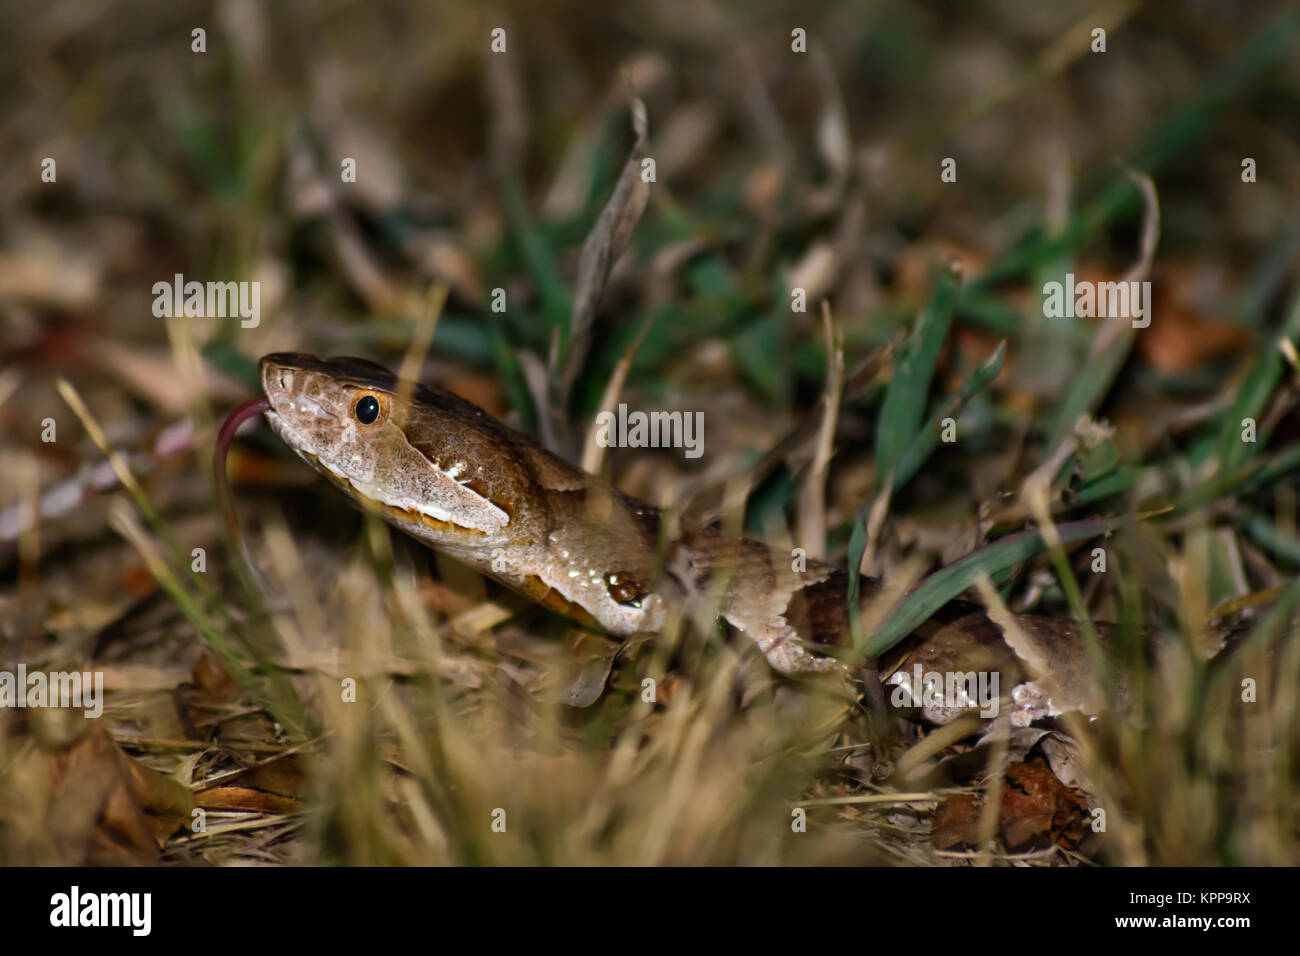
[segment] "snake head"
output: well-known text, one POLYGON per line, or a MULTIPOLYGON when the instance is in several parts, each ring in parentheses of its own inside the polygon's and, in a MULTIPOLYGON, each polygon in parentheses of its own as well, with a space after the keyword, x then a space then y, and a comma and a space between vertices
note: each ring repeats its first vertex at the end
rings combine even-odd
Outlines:
POLYGON ((301 353, 274 353, 263 357, 259 365, 260 382, 271 406, 265 416, 280 437, 313 466, 349 481, 370 484, 381 476, 401 433, 399 423, 394 421, 393 376, 381 368, 356 359, 321 360, 301 353))
POLYGON ((270 407, 265 416, 276 432, 296 453, 363 506, 376 508, 385 519, 442 547, 470 537, 499 535, 510 522, 510 504, 521 497, 512 486, 494 496, 487 488, 489 473, 500 484, 512 475, 516 485, 525 480, 496 445, 491 420, 460 398, 399 379, 379 365, 357 358, 322 359, 299 353, 273 353, 261 359, 258 372, 270 407))

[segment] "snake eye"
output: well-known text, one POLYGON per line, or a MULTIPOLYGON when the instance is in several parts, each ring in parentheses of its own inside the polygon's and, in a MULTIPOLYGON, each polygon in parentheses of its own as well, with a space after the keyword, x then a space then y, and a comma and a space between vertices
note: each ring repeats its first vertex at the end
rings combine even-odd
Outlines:
POLYGON ((377 399, 371 395, 367 395, 358 400, 354 409, 355 416, 359 422, 365 425, 371 424, 377 419, 380 409, 377 399))
POLYGON ((605 583, 609 594, 618 603, 626 606, 641 607, 641 600, 647 595, 647 590, 638 579, 628 572, 621 571, 608 573, 605 577, 605 583))

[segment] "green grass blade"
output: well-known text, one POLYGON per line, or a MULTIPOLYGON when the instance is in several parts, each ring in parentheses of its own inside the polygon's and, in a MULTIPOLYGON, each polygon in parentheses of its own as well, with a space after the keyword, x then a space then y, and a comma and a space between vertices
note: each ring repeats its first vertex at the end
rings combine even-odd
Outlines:
POLYGON ((917 437, 938 359, 952 322, 958 289, 958 278, 946 269, 939 277, 936 287, 897 363, 878 418, 876 442, 876 473, 882 486, 894 472, 907 449, 917 437))
MULTIPOLYGON (((882 625, 870 639, 867 646, 868 653, 877 656, 895 645, 942 607, 972 585, 980 572, 984 571, 993 576, 1043 551, 1046 546, 1038 530, 1029 530, 1007 536, 974 552, 933 574, 902 600, 897 608, 886 617, 882 625)), ((1113 527, 1111 522, 1098 518, 1056 525, 1063 543, 1072 543, 1107 533, 1113 527)))
POLYGON ((895 488, 902 486, 919 470, 938 445, 943 418, 956 417, 970 400, 985 389, 1000 374, 1007 351, 1007 343, 1004 339, 995 350, 960 387, 957 392, 947 398, 935 412, 904 453, 895 470, 895 488))

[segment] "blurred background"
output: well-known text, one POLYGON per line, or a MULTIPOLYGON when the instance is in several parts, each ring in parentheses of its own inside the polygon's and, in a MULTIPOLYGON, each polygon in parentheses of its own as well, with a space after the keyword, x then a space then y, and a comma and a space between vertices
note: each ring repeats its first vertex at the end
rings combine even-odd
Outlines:
MULTIPOLYGON (((455 391, 574 459, 613 378, 632 407, 706 411, 705 456, 620 448, 596 464, 624 490, 665 506, 705 500, 748 475, 733 521, 752 532, 873 573, 949 563, 1029 518, 1014 496, 1085 415, 1103 434, 1055 476, 1051 506, 1057 519, 1164 513, 1117 544, 1131 578, 1087 584, 1088 613, 1197 631, 1216 607, 1263 628, 1258 673, 1294 674, 1284 596, 1300 561, 1294 485, 1300 424, 1295 373, 1300 251, 1300 14, 1292 3, 997 2, 308 3, 4 3, 0 78, 0 663, 103 669, 111 707, 94 732, 51 714, 1 721, 0 826, 8 862, 949 862, 929 842, 931 801, 878 810, 829 803, 815 840, 790 845, 786 800, 851 798, 885 773, 818 711, 793 742, 770 715, 737 722, 707 652, 678 667, 682 712, 638 704, 636 670, 516 607, 465 619, 500 598, 453 568, 431 571, 366 524, 260 428, 239 443, 230 467, 256 560, 294 593, 291 612, 250 610, 209 482, 214 422, 254 392, 256 359, 272 350, 361 355, 396 368, 414 348, 425 379, 455 391), (1153 282, 1152 323, 1141 330, 1044 315, 1042 286, 1069 273, 1102 282, 1138 275, 1153 282), (185 280, 260 283, 259 318, 158 318, 153 286, 185 280), (626 206, 607 283, 583 279, 583 247, 630 162, 655 166, 639 217, 626 206), (926 311, 948 323, 910 426, 886 410, 895 357, 927 329, 926 311), (841 404, 819 518, 802 509, 822 398, 839 359, 841 404), (328 679, 359 672, 421 690, 359 716, 329 703, 328 679), (474 829, 502 797, 528 788, 539 797, 520 842, 505 849, 474 829), (953 415, 960 441, 914 451, 889 488, 883 456, 919 433, 921 411, 953 415), (555 654, 576 671, 585 711, 526 705, 554 684, 555 654), (216 813, 217 831, 185 833, 195 805, 216 813), (852 537, 882 502, 867 553, 852 537), (687 726, 712 722, 718 736, 686 746, 687 726), (106 447, 137 480, 124 490, 106 447), (341 603, 312 608, 318 586, 341 603)), ((1096 744, 1115 776, 1091 782, 1128 821, 1109 843, 1040 853, 1037 862, 1295 863, 1295 701, 1271 697, 1257 724, 1201 722, 1205 675, 1189 670, 1173 695, 1154 695, 1150 742, 1120 731, 1096 744)), ((997 579, 1016 608, 1069 615, 1070 596, 1045 557, 997 579)))

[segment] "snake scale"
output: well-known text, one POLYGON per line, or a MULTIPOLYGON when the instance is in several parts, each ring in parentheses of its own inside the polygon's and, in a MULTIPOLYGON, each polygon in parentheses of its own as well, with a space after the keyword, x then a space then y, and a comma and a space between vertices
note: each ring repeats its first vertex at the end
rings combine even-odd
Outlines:
MULTIPOLYGON (((752 640, 774 670, 788 675, 848 669, 829 649, 849 645, 848 576, 842 569, 811 559, 797 564, 758 540, 732 537, 712 527, 677 529, 669 538, 660 509, 622 493, 448 391, 398 379, 390 370, 364 359, 274 353, 260 359, 259 376, 265 396, 234 411, 223 429, 222 450, 239 422, 261 411, 285 444, 355 502, 375 511, 393 526, 555 612, 618 637, 661 630, 671 607, 707 605, 731 630, 752 640)), ((908 664, 932 672, 994 671, 1011 694, 1013 724, 1072 709, 1095 713, 1105 707, 1094 682, 1071 674, 1091 674, 1077 624, 1068 619, 1016 614, 1016 637, 1031 648, 1007 646, 1011 638, 976 605, 954 600, 921 628, 908 664)), ((936 722, 948 721, 968 705, 948 702, 922 708, 936 722)), ((868 601, 882 591, 879 580, 862 579, 861 600, 868 601)), ((1102 644, 1113 642, 1114 627, 1098 624, 1102 644)), ((217 464, 224 482, 223 454, 217 464)))

